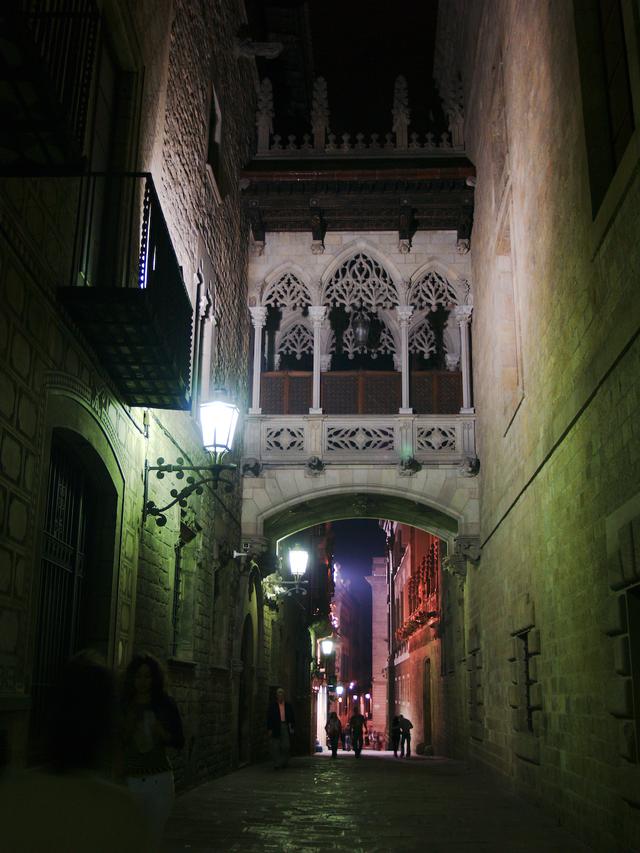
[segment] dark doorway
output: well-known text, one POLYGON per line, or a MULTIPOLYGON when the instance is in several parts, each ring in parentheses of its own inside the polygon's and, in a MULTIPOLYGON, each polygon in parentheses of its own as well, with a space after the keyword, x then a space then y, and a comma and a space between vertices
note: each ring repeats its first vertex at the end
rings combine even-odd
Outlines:
POLYGON ((30 764, 42 761, 44 737, 53 688, 65 661, 80 649, 93 648, 108 659, 111 617, 114 546, 117 496, 105 468, 95 452, 77 435, 60 430, 53 434, 42 536, 41 563, 32 679, 29 748, 30 764))
POLYGON ((239 698, 238 729, 238 746, 239 764, 249 763, 251 756, 251 727, 253 704, 253 682, 254 672, 253 649, 253 627, 251 616, 247 615, 243 627, 241 651, 241 658, 243 666, 240 683, 239 698))

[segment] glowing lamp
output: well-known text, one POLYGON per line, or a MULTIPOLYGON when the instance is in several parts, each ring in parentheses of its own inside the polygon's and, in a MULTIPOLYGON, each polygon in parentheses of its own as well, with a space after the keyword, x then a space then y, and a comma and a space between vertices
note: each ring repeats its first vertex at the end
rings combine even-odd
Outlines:
POLYGON ((339 685, 336 687, 336 691, 337 695, 341 697, 343 695, 344 691, 344 687, 343 685, 339 685))
POLYGON ((332 639, 326 638, 321 641, 321 650, 324 655, 330 655, 333 651, 334 644, 332 639))
POLYGON ((291 573, 298 578, 303 576, 306 571, 308 560, 308 552, 299 548, 295 548, 289 551, 289 561, 291 573))
POLYGON ((239 407, 228 401, 224 390, 220 389, 214 393, 214 400, 200 405, 200 418, 204 448, 215 454, 218 458, 231 449, 239 415, 239 407))

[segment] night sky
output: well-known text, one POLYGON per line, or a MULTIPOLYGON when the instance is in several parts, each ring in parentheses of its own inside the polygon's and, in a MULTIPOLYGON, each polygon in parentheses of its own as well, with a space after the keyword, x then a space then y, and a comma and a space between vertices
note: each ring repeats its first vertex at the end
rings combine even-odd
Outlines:
POLYGON ((374 519, 352 519, 344 521, 336 521, 331 524, 335 539, 334 546, 334 561, 340 564, 344 576, 352 579, 360 587, 360 580, 366 589, 371 589, 362 578, 370 574, 372 558, 385 555, 385 535, 379 526, 378 521, 374 519))
POLYGON ((395 77, 401 74, 407 79, 413 129, 424 131, 429 122, 429 110, 437 117, 439 103, 432 80, 437 7, 437 0, 395 0, 385 3, 368 0, 310 0, 309 6, 313 44, 315 74, 327 80, 331 117, 331 128, 336 133, 376 132, 383 134, 391 130, 391 112, 395 77))

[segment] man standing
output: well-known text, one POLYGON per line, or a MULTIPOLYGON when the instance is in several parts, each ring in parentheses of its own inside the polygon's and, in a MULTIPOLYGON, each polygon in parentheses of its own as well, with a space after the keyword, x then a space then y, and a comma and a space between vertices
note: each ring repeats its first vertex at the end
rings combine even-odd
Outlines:
POLYGON ((360 756, 363 744, 364 732, 367 730, 365 717, 360 712, 358 706, 354 706, 354 711, 349 721, 349 726, 351 733, 352 742, 356 758, 360 756))
POLYGON ((401 757, 409 758, 411 753, 411 730, 413 727, 412 722, 401 714, 398 716, 401 738, 401 744, 400 749, 401 757))
POLYGON ((293 709, 290 703, 285 700, 285 692, 283 688, 278 688, 276 692, 276 699, 269 706, 267 716, 267 726, 270 736, 271 752, 275 769, 283 768, 287 766, 290 755, 290 740, 294 732, 295 719, 293 709))

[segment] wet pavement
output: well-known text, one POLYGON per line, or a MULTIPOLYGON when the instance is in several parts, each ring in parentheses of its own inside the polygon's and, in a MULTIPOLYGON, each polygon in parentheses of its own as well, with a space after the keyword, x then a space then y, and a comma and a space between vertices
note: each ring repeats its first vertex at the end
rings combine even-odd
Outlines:
POLYGON ((444 759, 413 757, 409 760, 394 759, 392 752, 364 752, 357 761, 352 752, 340 753, 335 761, 327 753, 293 759, 287 769, 275 771, 269 763, 251 766, 197 788, 178 799, 166 833, 166 853, 216 851, 252 853, 262 851, 321 853, 325 851, 348 851, 352 853, 442 853, 588 853, 589 849, 563 830, 539 810, 499 789, 488 777, 462 763, 444 759))

